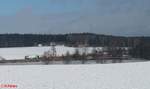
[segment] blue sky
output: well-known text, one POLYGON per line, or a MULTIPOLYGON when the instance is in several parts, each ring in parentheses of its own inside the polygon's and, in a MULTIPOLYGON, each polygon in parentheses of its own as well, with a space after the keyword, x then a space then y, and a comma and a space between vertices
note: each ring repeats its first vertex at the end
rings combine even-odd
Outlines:
POLYGON ((0 33, 59 33, 80 32, 88 32, 104 34, 119 35, 131 36, 134 35, 140 35, 150 36, 150 0, 0 0, 0 33))
POLYGON ((20 11, 21 10, 25 9, 26 8, 31 8, 33 12, 33 13, 38 14, 54 13, 62 13, 66 12, 79 11, 81 9, 82 5, 81 6, 82 2, 74 0, 0 0, 0 15, 13 15, 20 11))

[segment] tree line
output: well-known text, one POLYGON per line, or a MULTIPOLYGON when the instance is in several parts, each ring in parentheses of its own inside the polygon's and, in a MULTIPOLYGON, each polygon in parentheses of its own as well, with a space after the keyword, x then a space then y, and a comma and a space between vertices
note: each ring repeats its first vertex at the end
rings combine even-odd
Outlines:
POLYGON ((65 54, 59 55, 55 54, 57 53, 56 50, 55 46, 52 46, 50 50, 44 52, 44 54, 40 57, 38 58, 25 59, 31 61, 35 61, 35 59, 37 59, 37 61, 41 61, 45 63, 46 64, 53 64, 54 62, 61 61, 65 64, 69 64, 77 62, 80 63, 84 64, 89 62, 92 63, 92 62, 97 63, 102 63, 100 64, 107 63, 120 63, 126 60, 126 61, 128 60, 132 60, 128 54, 128 49, 123 47, 114 47, 112 48, 108 47, 107 46, 105 50, 100 48, 97 48, 93 47, 92 50, 87 47, 77 47, 75 48, 73 53, 70 53, 68 50, 65 54))
POLYGON ((62 44, 68 46, 72 46, 76 47, 82 45, 80 46, 84 46, 86 43, 86 46, 90 46, 97 47, 95 46, 110 47, 131 47, 130 54, 134 57, 149 59, 150 59, 150 37, 128 37, 120 36, 104 35, 100 34, 86 33, 70 33, 68 34, 0 34, 0 47, 21 47, 36 46, 39 44, 46 45, 50 45, 51 42, 55 42, 57 44, 62 44))

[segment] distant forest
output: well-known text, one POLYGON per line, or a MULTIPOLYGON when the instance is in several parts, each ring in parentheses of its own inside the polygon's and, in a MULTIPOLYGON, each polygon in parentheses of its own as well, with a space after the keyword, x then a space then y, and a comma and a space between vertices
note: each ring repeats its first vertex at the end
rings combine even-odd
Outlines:
POLYGON ((130 37, 118 36, 104 35, 89 33, 71 33, 69 34, 0 34, 0 47, 23 47, 36 46, 39 44, 45 45, 50 45, 51 42, 55 42, 57 44, 62 44, 68 46, 72 46, 76 47, 80 45, 93 46, 113 47, 131 47, 132 49, 130 52, 130 54, 134 57, 150 59, 150 37, 130 37))

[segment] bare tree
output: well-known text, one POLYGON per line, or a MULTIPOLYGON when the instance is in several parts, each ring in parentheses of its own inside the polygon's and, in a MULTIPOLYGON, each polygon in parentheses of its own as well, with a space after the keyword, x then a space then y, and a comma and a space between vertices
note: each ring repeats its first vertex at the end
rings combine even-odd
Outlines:
POLYGON ((71 58, 72 59, 70 54, 69 51, 67 51, 65 56, 64 57, 64 62, 65 64, 69 64, 71 62, 71 58))
POLYGON ((42 59, 42 60, 45 64, 49 64, 51 56, 51 55, 50 51, 45 51, 47 52, 44 52, 42 59))
POLYGON ((45 64, 49 64, 51 61, 52 63, 56 60, 54 60, 56 57, 56 50, 55 45, 52 45, 50 49, 51 50, 49 50, 45 52, 44 53, 42 61, 44 61, 45 64))
POLYGON ((82 49, 82 53, 81 58, 82 64, 86 64, 84 63, 87 61, 88 51, 88 47, 83 47, 82 49))
POLYGON ((73 56, 74 60, 80 60, 80 55, 79 48, 76 48, 74 53, 73 56))
POLYGON ((96 61, 96 63, 102 63, 102 65, 105 61, 105 59, 103 57, 103 53, 101 49, 99 48, 96 49, 95 47, 93 50, 93 57, 96 61))

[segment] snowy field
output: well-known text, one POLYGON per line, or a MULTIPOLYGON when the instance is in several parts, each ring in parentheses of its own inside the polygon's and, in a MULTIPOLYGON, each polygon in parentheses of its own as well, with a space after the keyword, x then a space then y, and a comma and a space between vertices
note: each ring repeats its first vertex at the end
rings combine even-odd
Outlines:
POLYGON ((91 65, 46 65, 18 66, 0 66, 0 83, 3 84, 16 84, 18 87, 14 89, 150 89, 150 72, 149 70, 150 66, 150 62, 140 62, 138 63, 129 63, 115 64, 111 64, 97 65, 99 64, 91 65))
MULTIPOLYGON (((51 49, 51 46, 47 46, 43 47, 21 47, 7 48, 0 48, 0 56, 6 59, 10 59, 8 60, 15 59, 23 59, 26 57, 24 56, 37 55, 43 55, 45 51, 47 51, 51 49)), ((75 49, 74 47, 59 46, 58 46, 56 46, 57 55, 67 54, 66 53, 68 50, 71 54, 74 53, 75 49)), ((92 49, 92 47, 87 48, 89 49, 89 53, 92 49)), ((100 47, 99 47, 100 49, 102 48, 100 47)))

